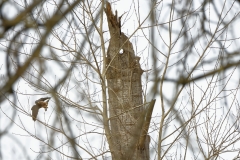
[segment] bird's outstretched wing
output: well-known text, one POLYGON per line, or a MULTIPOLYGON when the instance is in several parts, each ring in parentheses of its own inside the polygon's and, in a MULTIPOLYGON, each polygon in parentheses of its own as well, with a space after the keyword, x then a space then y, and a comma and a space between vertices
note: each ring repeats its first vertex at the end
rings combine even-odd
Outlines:
POLYGON ((32 112, 32 118, 35 122, 36 120, 39 108, 37 105, 35 105, 31 108, 32 112))
POLYGON ((51 97, 43 97, 45 98, 41 98, 35 101, 36 104, 42 101, 45 102, 43 101, 48 100, 49 101, 51 97))
POLYGON ((36 105, 40 107, 38 108, 45 108, 45 111, 47 111, 48 105, 48 103, 51 97, 44 97, 46 98, 41 98, 35 101, 36 105))

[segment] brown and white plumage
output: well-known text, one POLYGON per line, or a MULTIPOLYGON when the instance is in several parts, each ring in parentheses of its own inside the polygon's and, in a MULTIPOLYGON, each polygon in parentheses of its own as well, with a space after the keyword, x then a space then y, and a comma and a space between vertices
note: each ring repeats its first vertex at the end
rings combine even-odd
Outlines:
POLYGON ((35 121, 37 117, 39 109, 41 108, 45 108, 45 111, 47 111, 48 105, 48 103, 51 97, 44 97, 46 98, 41 98, 35 101, 35 104, 37 105, 33 105, 32 109, 31 107, 32 113, 32 119, 35 121))

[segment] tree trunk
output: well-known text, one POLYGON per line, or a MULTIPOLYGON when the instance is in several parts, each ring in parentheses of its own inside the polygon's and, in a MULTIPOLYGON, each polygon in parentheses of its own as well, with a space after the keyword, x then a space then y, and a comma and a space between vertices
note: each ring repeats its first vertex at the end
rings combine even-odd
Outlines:
POLYGON ((134 159, 141 160, 149 160, 149 147, 150 137, 143 131, 143 127, 146 116, 146 108, 143 104, 142 92, 141 77, 143 71, 139 63, 140 57, 135 56, 132 44, 124 33, 121 32, 121 17, 118 18, 117 11, 113 14, 110 4, 107 1, 107 5, 105 9, 105 12, 107 16, 109 29, 111 37, 107 53, 107 73, 106 73, 108 88, 108 95, 109 97, 108 102, 110 118, 111 138, 113 144, 113 148, 110 148, 112 155, 112 160, 125 160, 129 159, 134 160, 134 159), (141 140, 143 145, 139 145, 141 140))

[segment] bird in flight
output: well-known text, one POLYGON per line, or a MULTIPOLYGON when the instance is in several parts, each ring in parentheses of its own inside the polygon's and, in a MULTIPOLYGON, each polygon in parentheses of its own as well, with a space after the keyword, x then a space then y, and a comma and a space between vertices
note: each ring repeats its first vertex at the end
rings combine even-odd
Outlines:
POLYGON ((48 105, 48 103, 51 97, 44 97, 46 98, 41 98, 35 101, 35 105, 33 105, 32 109, 31 107, 32 113, 32 118, 35 122, 36 120, 37 116, 39 108, 40 109, 41 108, 45 108, 45 111, 47 111, 48 105))

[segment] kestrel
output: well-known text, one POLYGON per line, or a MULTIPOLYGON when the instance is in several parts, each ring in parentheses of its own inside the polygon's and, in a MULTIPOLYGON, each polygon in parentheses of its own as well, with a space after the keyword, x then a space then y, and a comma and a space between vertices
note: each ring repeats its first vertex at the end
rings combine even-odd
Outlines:
POLYGON ((40 108, 45 108, 45 111, 47 111, 48 105, 48 103, 51 97, 44 97, 46 98, 41 98, 35 101, 35 104, 37 105, 33 105, 32 109, 31 107, 32 113, 32 119, 35 121, 37 117, 38 111, 40 108))

